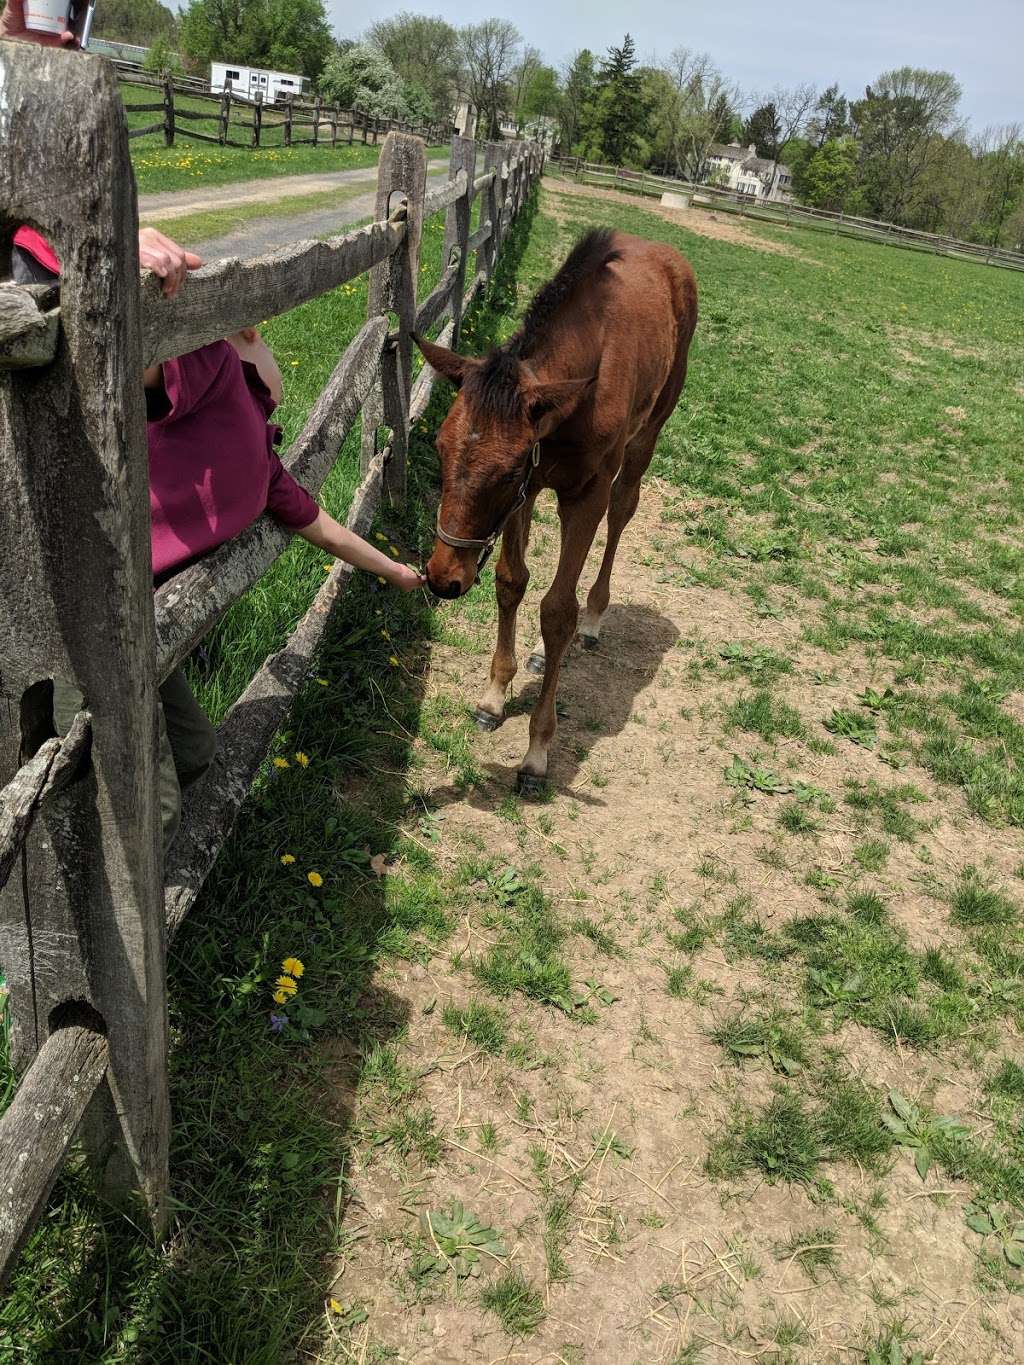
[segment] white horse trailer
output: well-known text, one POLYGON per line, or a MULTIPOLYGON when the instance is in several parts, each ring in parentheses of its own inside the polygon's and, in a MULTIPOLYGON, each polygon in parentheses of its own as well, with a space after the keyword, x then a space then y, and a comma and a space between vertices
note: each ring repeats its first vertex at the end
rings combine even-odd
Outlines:
POLYGON ((240 97, 254 101, 258 92, 262 93, 264 103, 272 103, 291 97, 302 97, 309 90, 309 78, 293 73, 286 73, 250 67, 239 64, 212 62, 210 69, 210 92, 219 94, 229 82, 232 93, 240 97))

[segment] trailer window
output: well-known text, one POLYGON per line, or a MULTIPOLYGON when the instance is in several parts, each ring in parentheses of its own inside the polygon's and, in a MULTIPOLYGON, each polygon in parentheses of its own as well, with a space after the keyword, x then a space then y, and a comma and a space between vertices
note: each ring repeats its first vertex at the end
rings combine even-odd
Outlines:
POLYGON ((227 69, 225 75, 226 79, 236 80, 240 79, 240 71, 227 69))

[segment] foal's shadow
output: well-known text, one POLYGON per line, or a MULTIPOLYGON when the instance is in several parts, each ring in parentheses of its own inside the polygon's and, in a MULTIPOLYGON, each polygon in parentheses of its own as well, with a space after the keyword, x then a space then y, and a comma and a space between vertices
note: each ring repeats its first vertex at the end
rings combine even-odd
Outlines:
MULTIPOLYGON (((597 742, 620 734, 637 711, 637 696, 654 681, 665 657, 680 636, 676 624, 650 607, 637 604, 612 604, 604 617, 599 647, 586 650, 577 638, 570 646, 563 661, 557 696, 558 726, 550 752, 547 790, 569 795, 580 804, 602 805, 603 766, 615 766, 614 756, 603 754, 599 763, 590 764, 592 750, 597 742)), ((528 740, 525 725, 515 722, 516 749, 507 764, 490 761, 479 764, 489 778, 468 792, 451 787, 434 790, 431 801, 441 805, 464 800, 479 809, 491 809, 496 801, 515 791, 516 769, 524 756, 528 740)), ((506 707, 506 722, 495 734, 505 739, 513 717, 529 716, 537 702, 542 678, 527 672, 522 662, 513 695, 506 707)), ((491 745, 490 736, 480 736, 480 746, 491 745)))

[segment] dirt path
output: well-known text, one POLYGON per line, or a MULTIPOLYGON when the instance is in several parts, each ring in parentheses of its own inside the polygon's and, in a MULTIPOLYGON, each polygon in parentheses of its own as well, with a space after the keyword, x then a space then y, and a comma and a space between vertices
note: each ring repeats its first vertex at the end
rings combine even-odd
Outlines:
MULTIPOLYGON (((222 186, 160 192, 139 196, 139 217, 149 222, 163 222, 190 215, 245 204, 272 202, 313 193, 324 193, 347 186, 363 184, 375 186, 377 171, 375 166, 342 171, 270 178, 265 180, 241 182, 222 186)), ((436 173, 447 169, 447 161, 435 160, 428 163, 428 171, 436 173)))
POLYGON ((651 199, 597 186, 574 182, 549 176, 543 180, 543 188, 554 193, 580 198, 599 199, 616 203, 632 202, 652 214, 698 235, 746 246, 771 254, 791 256, 813 265, 821 264, 795 246, 759 235, 732 217, 712 210, 696 208, 684 209, 666 207, 651 199))
MULTIPOLYGON (((375 208, 375 185, 363 193, 353 195, 331 205, 295 213, 248 217, 233 230, 211 238, 188 242, 189 247, 196 252, 207 262, 230 256, 252 256, 266 253, 301 241, 323 237, 339 232, 348 225, 371 219, 375 208)), ((428 176, 428 189, 438 186, 445 177, 439 173, 428 176)))
MULTIPOLYGON (((497 733, 468 738, 485 780, 463 797, 432 746, 419 741, 420 789, 439 858, 463 879, 462 923, 448 951, 378 980, 379 990, 407 1004, 410 1032, 395 1054, 392 1108, 373 1090, 360 1090, 348 1245, 324 1291, 357 1321, 333 1360, 394 1359, 462 1365, 509 1361, 582 1365, 717 1365, 748 1358, 785 1365, 864 1360, 884 1325, 897 1320, 943 1364, 1017 1360, 1024 1310, 1002 1290, 981 1287, 962 1212, 966 1186, 946 1177, 923 1184, 898 1148, 880 1172, 849 1161, 819 1166, 820 1182, 773 1184, 753 1172, 737 1181, 708 1173, 709 1154, 734 1151, 739 1137, 723 1139, 740 1106, 764 1106, 781 1080, 767 1062, 737 1065, 709 1034, 740 1006, 771 1001, 782 965, 700 933, 715 920, 756 936, 822 911, 822 891, 804 876, 816 864, 857 880, 853 815, 821 847, 779 836, 779 796, 738 792, 723 779, 733 751, 750 752, 750 737, 723 733, 721 709, 747 687, 700 666, 740 639, 787 654, 808 682, 798 695, 808 726, 847 697, 862 665, 848 659, 838 680, 832 657, 802 641, 799 616, 767 620, 741 586, 702 583, 703 554, 684 533, 695 509, 655 481, 623 539, 600 651, 573 650, 562 682, 551 800, 523 805, 511 797, 537 681, 520 672, 514 713, 497 733), (568 936, 559 948, 582 1004, 569 1012, 480 988, 480 965, 507 933, 508 870, 539 885, 568 936), (502 1276, 485 1256, 480 1278, 457 1283, 416 1217, 456 1200, 502 1236, 505 1251, 538 1297, 508 1296, 509 1332, 482 1306, 480 1290, 502 1276), (480 1005, 505 1011, 505 1040, 458 1035, 446 1013, 480 1005), (408 1124, 412 1151, 377 1145, 388 1124, 408 1124)), ((854 1086, 869 1085, 873 1114, 888 1088, 932 1096, 936 1113, 964 1113, 982 1101, 935 1056, 904 1052, 848 1021, 814 1046, 836 1047, 854 1086)), ((494 634, 488 595, 477 594, 432 647, 426 698, 451 716, 483 690, 494 634)), ((969 817, 961 802, 913 767, 904 775, 927 793, 929 870, 951 881, 964 851, 1009 877, 1020 858, 1014 837, 969 817)), ((938 911, 919 883, 919 849, 897 844, 887 878, 871 879, 917 948, 942 941, 938 911)), ((797 778, 842 800, 846 780, 880 778, 878 757, 863 748, 818 755, 783 743, 797 778)), ((551 575, 557 528, 549 506, 536 524, 518 653, 523 662, 536 636, 538 600, 551 575)), ((337 1084, 344 1090, 349 1060, 338 1057, 337 1084)))

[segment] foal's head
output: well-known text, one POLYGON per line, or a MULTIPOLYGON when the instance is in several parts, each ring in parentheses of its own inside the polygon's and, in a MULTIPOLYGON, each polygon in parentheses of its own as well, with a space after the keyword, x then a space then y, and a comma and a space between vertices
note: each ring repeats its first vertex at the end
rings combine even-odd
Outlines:
POLYGON ((460 390, 435 439, 441 465, 442 495, 438 523, 450 539, 472 541, 472 546, 453 546, 438 536, 426 570, 429 588, 438 596, 456 598, 467 592, 476 581, 478 561, 486 543, 512 511, 530 473, 532 448, 570 415, 593 380, 579 379, 547 383, 538 380, 528 365, 510 348, 499 349, 480 361, 417 338, 417 344, 430 365, 460 390))

